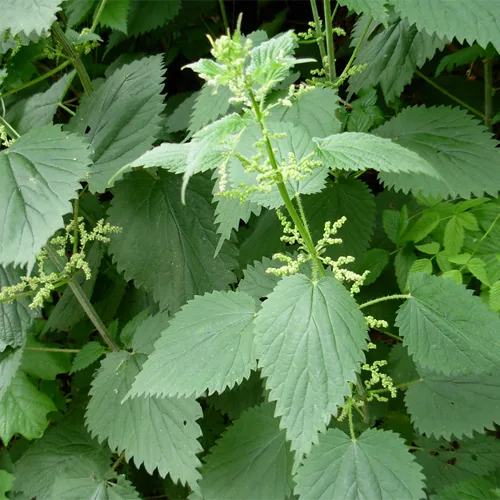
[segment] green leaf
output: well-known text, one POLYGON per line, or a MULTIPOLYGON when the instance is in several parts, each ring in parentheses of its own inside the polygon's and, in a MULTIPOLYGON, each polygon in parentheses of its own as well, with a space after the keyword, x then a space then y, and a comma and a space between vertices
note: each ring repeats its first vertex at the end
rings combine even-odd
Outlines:
POLYGON ((247 199, 242 204, 239 198, 233 198, 222 196, 214 196, 214 201, 218 202, 215 211, 215 222, 218 224, 217 231, 221 236, 219 242, 218 248, 224 241, 229 240, 233 229, 238 230, 241 221, 247 224, 252 214, 260 215, 262 207, 247 199))
POLYGON ((317 146, 317 153, 320 159, 333 170, 358 171, 373 169, 383 172, 392 172, 397 174, 408 173, 419 176, 427 182, 431 182, 431 176, 436 177, 431 166, 422 158, 408 149, 401 147, 394 142, 387 139, 383 139, 374 135, 362 133, 352 133, 348 132, 331 136, 324 139, 313 139, 317 146))
POLYGON ((142 499, 131 483, 122 476, 118 476, 113 472, 105 474, 97 470, 92 463, 83 462, 78 469, 73 467, 69 471, 65 471, 56 478, 51 494, 53 498, 68 500, 139 500, 142 499))
POLYGON ((450 279, 454 280, 457 284, 462 284, 462 275, 460 271, 458 270, 448 270, 450 271, 445 271, 441 276, 446 279, 450 279))
POLYGON ((94 342, 89 342, 78 352, 73 361, 71 369, 71 373, 73 373, 84 369, 91 365, 96 361, 102 356, 106 350, 99 342, 92 341, 94 342))
POLYGON ((307 196, 302 198, 303 207, 307 217, 312 236, 315 241, 322 237, 324 229, 324 224, 328 221, 334 222, 344 216, 347 220, 335 237, 342 238, 342 244, 330 246, 325 253, 332 258, 336 258, 342 255, 350 255, 358 259, 363 259, 369 247, 374 230, 375 216, 375 203, 373 195, 365 183, 359 180, 350 178, 346 179, 339 178, 337 182, 328 182, 326 188, 320 193, 314 196, 307 196))
POLYGON ((7 500, 8 497, 5 494, 10 491, 11 491, 13 482, 14 476, 8 472, 4 470, 0 470, 0 500, 7 500))
POLYGON ((420 245, 415 245, 415 248, 421 252, 430 255, 435 255, 439 253, 440 249, 440 244, 437 242, 433 242, 429 243, 420 245))
POLYGON ((157 180, 144 172, 133 172, 116 186, 109 211, 109 223, 127 228, 121 233, 112 236, 109 248, 120 271, 124 271, 126 280, 133 279, 137 285, 150 292, 163 309, 168 308, 173 314, 194 295, 225 288, 235 280, 232 270, 236 265, 233 246, 225 242, 218 256, 214 257, 218 239, 213 219, 213 210, 211 206, 211 182, 201 176, 194 177, 188 185, 186 195, 186 205, 182 205, 180 198, 181 178, 159 170, 157 180), (155 272, 151 273, 151 262, 155 264, 155 272))
POLYGON ((254 406, 260 405, 263 401, 264 388, 262 379, 260 377, 258 372, 252 371, 251 375, 240 384, 220 394, 215 393, 207 397, 206 402, 223 414, 227 414, 232 420, 239 418, 244 411, 254 406))
POLYGON ((182 194, 184 195, 187 184, 189 180, 194 174, 208 170, 217 168, 226 161, 225 155, 235 150, 240 139, 247 125, 244 119, 238 113, 232 113, 210 124, 194 135, 193 139, 188 150, 187 163, 186 169, 184 174, 182 194))
MULTIPOLYGON (((488 57, 486 51, 478 43, 473 45, 462 48, 453 53, 447 55, 442 58, 436 70, 435 75, 436 78, 440 76, 445 70, 450 73, 457 67, 465 65, 475 61, 480 58, 488 57)), ((490 56, 494 58, 494 55, 490 56)))
POLYGON ((210 123, 215 121, 221 116, 226 115, 230 107, 229 99, 234 96, 227 86, 219 86, 215 92, 213 86, 205 84, 197 96, 191 112, 191 117, 189 121, 189 131, 192 133, 199 131, 210 123))
POLYGON ((471 273, 475 277, 485 285, 490 286, 490 282, 487 271, 486 262, 479 258, 471 258, 467 263, 467 268, 471 273))
POLYGON ((153 316, 149 314, 148 309, 138 314, 130 321, 126 325, 120 333, 120 339, 128 349, 132 349, 132 351, 148 355, 152 353, 154 349, 154 344, 160 336, 162 331, 168 326, 169 318, 167 310, 153 316))
POLYGON ((400 211, 394 210, 384 209, 382 213, 382 224, 385 232, 387 236, 392 243, 397 244, 398 240, 400 214, 400 211))
POLYGON ((362 273, 367 270, 371 272, 364 281, 364 285, 369 285, 375 282, 389 263, 390 258, 390 254, 387 250, 374 248, 366 252, 364 260, 356 267, 356 272, 362 273))
POLYGON ((485 478, 475 478, 470 480, 447 486, 436 495, 432 496, 432 500, 454 500, 458 499, 463 500, 490 500, 493 498, 499 498, 499 495, 492 491, 496 488, 494 484, 485 478))
POLYGON ((396 276, 399 288, 403 292, 407 290, 407 285, 408 275, 413 265, 417 258, 413 251, 410 247, 403 247, 397 252, 395 259, 395 268, 396 276))
POLYGON ((340 132, 340 122, 336 116, 336 113, 339 108, 339 98, 336 90, 329 88, 314 87, 308 91, 299 95, 292 103, 292 107, 278 106, 273 109, 268 119, 270 121, 283 121, 288 122, 295 126, 301 126, 306 130, 310 137, 315 137, 322 138, 340 132))
POLYGON ((50 398, 38 390, 28 379, 24 374, 18 373, 11 381, 10 385, 4 393, 0 401, 0 437, 6 446, 15 433, 19 433, 27 439, 33 439, 41 437, 49 422, 48 422, 46 414, 57 409, 50 398))
POLYGON ((118 453, 123 451, 127 460, 133 459, 138 468, 142 464, 151 475, 156 468, 163 478, 168 472, 174 481, 188 482, 193 488, 200 476, 196 469, 201 464, 195 454, 202 450, 197 440, 202 431, 196 422, 202 415, 201 406, 193 399, 143 397, 123 401, 146 358, 145 354, 120 351, 109 354, 101 363, 101 367, 93 381, 90 393, 91 398, 86 411, 86 423, 93 436, 97 436, 100 442, 107 438, 110 448, 118 453))
POLYGON ((45 92, 39 93, 22 100, 17 101, 13 105, 8 107, 6 115, 6 119, 9 123, 18 133, 22 135, 35 128, 51 124, 58 107, 60 101, 74 75, 73 72, 65 75, 45 92))
POLYGON ((272 88, 287 77, 291 68, 297 63, 296 59, 292 57, 296 43, 294 39, 292 31, 288 31, 262 43, 250 51, 250 61, 246 69, 247 73, 252 80, 268 88, 272 88))
POLYGON ((411 226, 403 236, 404 241, 411 241, 415 243, 419 242, 432 232, 438 225, 441 219, 438 213, 432 210, 426 210, 421 217, 417 220, 413 226, 411 226))
POLYGON ((379 176, 386 185, 405 192, 421 193, 428 195, 435 195, 469 198, 473 195, 479 197, 486 193, 496 196, 500 188, 500 171, 495 168, 500 159, 500 150, 496 148, 497 142, 491 139, 491 133, 481 124, 461 109, 441 106, 429 108, 421 107, 408 107, 398 115, 373 132, 382 137, 391 139, 396 143, 415 152, 430 164, 435 173, 433 177, 402 171, 396 175, 391 172, 384 172, 379 176))
POLYGON ((233 424, 212 449, 210 454, 205 458, 206 462, 202 469, 201 492, 204 500, 225 500, 249 498, 256 498, 270 500, 282 500, 291 494, 293 486, 291 471, 293 460, 289 445, 286 441, 285 432, 280 430, 278 421, 273 416, 273 405, 268 403, 246 411, 233 424))
MULTIPOLYGON (((24 345, 26 337, 26 332, 32 327, 35 317, 38 316, 38 311, 29 307, 30 302, 29 298, 24 297, 9 303, 0 304, 0 352, 4 351, 7 346, 17 347, 24 345)), ((7 286, 15 285, 21 281, 21 277, 25 275, 24 269, 9 267, 0 267, 0 289, 7 286)))
POLYGON ((332 277, 326 277, 314 282, 304 275, 299 274, 283 278, 264 303, 256 318, 255 344, 262 374, 266 379, 266 388, 270 390, 269 401, 276 401, 276 415, 281 417, 281 425, 286 431, 297 460, 310 451, 312 444, 317 442, 318 433, 326 429, 332 414, 336 414, 338 406, 343 405, 344 397, 350 394, 349 382, 354 381, 360 363, 364 358, 365 341, 367 337, 365 323, 356 303, 342 284, 332 277))
POLYGON ((413 262, 409 272, 409 274, 412 274, 422 272, 429 274, 432 274, 433 269, 432 260, 425 258, 423 259, 418 259, 413 262))
POLYGON ((255 300, 244 292, 214 292, 195 299, 187 303, 173 319, 156 344, 154 352, 148 359, 133 385, 128 396, 191 396, 198 397, 207 390, 209 394, 215 391, 220 393, 247 378, 256 365, 256 361, 253 344, 253 324, 256 308, 255 300))
POLYGON ((175 18, 179 11, 181 6, 181 0, 168 0, 164 1, 148 0, 130 0, 130 6, 128 20, 128 35, 135 37, 139 35, 153 30, 166 24, 175 18))
POLYGON ((396 321, 409 352, 417 363, 423 367, 444 375, 479 374, 487 372, 495 368, 500 360, 500 346, 497 333, 500 329, 500 319, 497 314, 490 311, 480 298, 472 295, 472 291, 451 281, 422 273, 410 275, 408 279, 410 298, 399 308, 396 321))
POLYGON ((354 440, 339 429, 332 428, 319 438, 319 444, 315 446, 300 468, 295 479, 297 486, 294 491, 301 496, 310 500, 332 498, 353 498, 407 499, 418 500, 423 498, 424 477, 421 473, 421 468, 415 461, 413 455, 409 453, 405 442, 396 433, 370 428, 354 440))
POLYGON ((63 226, 62 216, 71 211, 70 201, 75 195, 80 186, 79 182, 87 171, 89 150, 79 137, 62 132, 58 126, 45 126, 31 131, 16 140, 11 147, 0 152, 0 213, 4 214, 3 222, 0 226, 0 263, 5 265, 11 263, 17 264, 34 263, 35 256, 53 232, 63 226))
POLYGON ((500 464, 500 444, 494 437, 476 433, 473 438, 465 438, 458 440, 449 441, 427 437, 421 437, 417 439, 417 446, 423 449, 415 452, 416 459, 423 467, 423 472, 426 478, 427 491, 431 492, 442 488, 451 483, 458 482, 479 476, 484 476, 494 471, 500 464))
POLYGON ((159 131, 160 115, 163 110, 163 64, 161 55, 135 61, 118 69, 98 88, 88 97, 83 98, 75 116, 70 123, 70 129, 87 136, 93 152, 93 162, 89 184, 92 192, 102 192, 111 186, 108 183, 112 176, 122 167, 136 159, 149 149, 155 140, 159 131))
POLYGON ((180 144, 172 143, 164 143, 148 151, 129 164, 130 167, 142 167, 147 168, 156 167, 160 167, 176 173, 182 173, 186 171, 188 154, 191 147, 189 143, 180 144))
POLYGON ((388 14, 386 6, 387 3, 386 0, 339 0, 338 4, 345 6, 354 11, 358 14, 365 14, 369 17, 371 17, 379 21, 383 21, 388 18, 388 14))
POLYGON ((445 250, 453 254, 458 254, 463 246, 464 242, 465 234, 464 229, 457 215, 450 218, 445 227, 444 234, 444 239, 443 241, 445 250))
POLYGON ((462 213, 458 213, 457 217, 460 223, 463 227, 465 229, 472 231, 479 231, 480 229, 476 218, 472 213, 468 212, 464 212, 462 213))
POLYGON ((493 428, 493 422, 498 422, 500 418, 500 378, 497 373, 493 375, 447 377, 420 370, 421 380, 411 385, 405 394, 405 402, 412 419, 413 424, 421 433, 449 439, 453 436, 459 438, 463 435, 471 437, 474 431, 482 433, 485 427, 493 428))
POLYGON ((67 417, 57 425, 50 428, 44 433, 43 437, 34 443, 30 447, 15 464, 14 471, 14 491, 22 492, 31 498, 35 497, 39 500, 53 500, 51 489, 56 479, 62 472, 81 468, 83 461, 92 460, 98 470, 107 469, 110 463, 110 451, 97 444, 85 430, 78 415, 73 414, 70 418, 67 417))
POLYGON ((63 0, 41 0, 34 3, 30 0, 16 0, 15 4, 7 0, 0 0, 0 12, 2 12, 2 16, 0 20, 0 35, 2 39, 5 31, 9 30, 13 36, 21 32, 29 36, 32 32, 39 34, 48 29, 56 19, 56 15, 63 0))
POLYGON ((353 63, 358 66, 367 64, 367 68, 360 73, 353 75, 350 79, 350 90, 357 93, 362 89, 373 87, 380 85, 386 102, 391 102, 400 96, 405 86, 411 82, 416 69, 422 67, 426 61, 432 58, 436 51, 444 49, 445 41, 434 35, 429 35, 425 30, 419 31, 416 26, 412 26, 405 20, 399 19, 385 29, 363 43, 353 63))
POLYGON ((256 261, 243 271, 244 275, 243 279, 238 283, 238 290, 251 296, 258 300, 268 296, 273 290, 282 277, 266 272, 267 269, 280 267, 284 264, 279 261, 271 259, 267 257, 263 257, 262 261, 256 261))
MULTIPOLYGON (((55 380, 58 374, 69 372, 70 368, 70 358, 71 354, 38 350, 29 350, 27 348, 24 352, 21 366, 23 371, 32 376, 38 378, 45 380, 55 380)), ((47 347, 51 347, 51 344, 47 344, 39 342, 31 335, 26 339, 26 347, 42 348, 47 347)))
POLYGON ((489 306, 491 310, 496 311, 500 311, 500 280, 494 283, 491 287, 489 291, 489 306))
POLYGON ((105 3, 99 19, 99 23, 101 26, 108 27, 112 29, 127 33, 127 17, 130 4, 130 0, 114 0, 105 3))
POLYGON ((500 6, 496 0, 442 0, 437 3, 432 0, 420 0, 416 3, 412 0, 394 0, 392 3, 401 16, 407 18, 411 24, 415 23, 419 30, 425 30, 430 33, 436 33, 439 37, 455 38, 461 43, 465 40, 471 45, 476 41, 483 47, 487 46, 490 41, 500 53, 500 31, 497 21, 500 17, 500 6))
POLYGON ((14 350, 9 348, 0 353, 0 400, 1 400, 15 376, 21 364, 23 349, 18 349, 14 350))

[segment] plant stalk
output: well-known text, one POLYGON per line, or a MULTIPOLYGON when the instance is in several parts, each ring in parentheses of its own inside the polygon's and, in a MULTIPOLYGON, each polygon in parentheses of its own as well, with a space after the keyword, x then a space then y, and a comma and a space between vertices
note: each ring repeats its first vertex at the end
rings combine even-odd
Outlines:
POLYGON ((480 111, 471 106, 449 92, 423 73, 420 70, 416 69, 415 73, 425 81, 443 94, 474 114, 485 120, 485 115, 480 111))
POLYGON ((333 34, 333 21, 331 9, 330 0, 323 0, 324 12, 325 23, 326 37, 327 53, 328 67, 328 71, 329 81, 333 82, 336 77, 335 56, 333 34))
POLYGON ((82 61, 66 37, 59 23, 57 21, 53 23, 51 30, 54 36, 63 48, 63 50, 74 66, 78 74, 83 87, 86 94, 89 95, 93 92, 93 87, 90 78, 82 61))
POLYGON ((492 130, 493 112, 493 82, 492 63, 491 59, 484 59, 484 80, 485 88, 484 86, 485 98, 485 124, 487 128, 491 131, 492 130))
POLYGON ((102 0, 95 14, 92 25, 90 29, 91 32, 93 33, 97 27, 101 16, 107 2, 107 0, 102 0))
POLYGON ((346 79, 349 71, 353 65, 356 57, 367 34, 369 29, 372 22, 372 18, 370 18, 350 58, 346 66, 341 74, 338 79, 339 85, 346 79))
POLYGON ((68 353, 66 354, 79 353, 80 349, 61 348, 39 347, 34 347, 26 346, 23 350, 38 351, 48 352, 61 353, 68 353))
POLYGON ((359 306, 358 305, 358 309, 362 309, 381 302, 391 300, 406 300, 411 298, 411 294, 393 294, 395 295, 391 295, 378 298, 364 303, 359 306))
POLYGON ((8 135, 13 139, 17 139, 21 136, 20 135, 0 114, 0 124, 4 126, 8 135))
POLYGON ((326 276, 324 268, 318 257, 316 249, 310 233, 307 227, 303 223, 300 216, 297 212, 288 193, 278 166, 271 143, 269 139, 260 107, 252 91, 250 89, 249 94, 254 112, 258 121, 260 128, 265 138, 266 151, 268 155, 272 168, 276 171, 278 179, 277 186, 288 212, 301 236, 305 244, 307 249, 313 260, 318 266, 318 271, 322 277, 326 276))
POLYGON ((55 68, 48 72, 14 89, 8 91, 0 95, 0 99, 4 98, 8 96, 16 93, 39 83, 55 74, 59 72, 69 65, 72 62, 68 59, 63 63, 59 65, 55 68))
MULTIPOLYGON (((115 343, 103 322, 93 307, 80 285, 75 281, 69 281, 69 286, 88 317, 95 327, 108 347, 113 351, 119 351, 119 347, 115 343)), ((58 256, 54 249, 49 244, 44 248, 46 248, 47 253, 59 272, 63 272, 63 266, 60 264, 58 256)))
POLYGON ((321 22, 318 11, 317 7, 316 0, 310 0, 311 8, 315 25, 316 37, 317 37, 316 42, 319 48, 321 60, 321 65, 324 66, 327 56, 324 39, 324 35, 321 26, 321 22))
POLYGON ((219 5, 222 18, 224 27, 226 33, 229 32, 229 25, 226 11, 225 7, 224 0, 219 0, 219 5))

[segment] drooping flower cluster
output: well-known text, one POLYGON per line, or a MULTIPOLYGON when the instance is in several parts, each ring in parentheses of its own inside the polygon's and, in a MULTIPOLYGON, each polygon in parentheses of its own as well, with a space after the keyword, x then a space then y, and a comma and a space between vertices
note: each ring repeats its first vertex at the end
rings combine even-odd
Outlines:
POLYGON ((47 251, 44 249, 36 256, 37 266, 35 275, 21 277, 21 281, 14 285, 4 287, 0 289, 0 302, 10 302, 22 296, 34 295, 29 307, 34 308, 42 307, 45 302, 50 299, 51 294, 54 290, 70 281, 79 270, 83 271, 86 281, 92 277, 90 266, 86 260, 86 246, 89 242, 96 241, 108 243, 110 234, 120 232, 121 228, 100 220, 90 232, 86 230, 82 216, 77 222, 73 220, 66 226, 62 235, 52 238, 49 243, 57 248, 57 254, 64 257, 68 243, 75 245, 75 224, 78 224, 78 234, 77 251, 74 251, 61 272, 46 272, 46 264, 49 258, 47 251))
POLYGON ((335 260, 330 257, 323 255, 329 246, 338 244, 342 244, 342 239, 334 237, 346 221, 346 217, 342 217, 337 221, 333 223, 330 220, 325 223, 323 235, 318 241, 315 246, 316 255, 312 256, 307 250, 307 247, 298 229, 286 217, 281 211, 277 210, 277 215, 281 223, 283 235, 280 237, 281 241, 290 245, 298 245, 299 251, 297 257, 293 258, 282 253, 277 253, 273 255, 273 259, 284 262, 284 266, 277 268, 269 268, 265 272, 279 276, 284 276, 298 273, 300 265, 308 261, 314 257, 318 259, 332 270, 335 278, 342 282, 352 282, 350 290, 351 296, 359 292, 362 285, 370 271, 366 271, 361 275, 342 266, 355 262, 355 258, 351 256, 342 256, 335 260))

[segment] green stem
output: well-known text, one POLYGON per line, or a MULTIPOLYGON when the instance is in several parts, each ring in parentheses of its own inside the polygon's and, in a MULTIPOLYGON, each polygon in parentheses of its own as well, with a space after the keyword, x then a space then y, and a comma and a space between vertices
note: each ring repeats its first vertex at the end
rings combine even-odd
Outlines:
POLYGON ((446 96, 465 108, 485 120, 485 115, 480 111, 474 108, 460 99, 449 92, 419 70, 417 68, 416 74, 429 84, 446 96))
POLYGON ((29 87, 37 84, 41 82, 55 74, 59 72, 69 65, 71 62, 70 60, 66 60, 66 61, 58 66, 52 70, 14 89, 8 91, 0 95, 0 99, 4 98, 8 96, 16 93, 29 87))
POLYGON ((472 253, 467 261, 462 266, 459 270, 461 273, 465 267, 468 263, 474 256, 476 254, 482 243, 493 229, 496 224, 500 218, 500 213, 499 213, 494 220, 490 225, 487 230, 477 243, 472 253))
POLYGON ((74 211, 74 218, 73 239, 74 237, 73 246, 73 254, 79 253, 78 252, 78 228, 79 230, 78 223, 79 201, 79 197, 75 198, 73 203, 74 211))
POLYGON ((382 330, 376 329, 385 335, 395 339, 401 342, 404 340, 403 338, 397 335, 392 333, 385 330, 382 330))
POLYGON ((123 451, 118 458, 114 463, 111 468, 111 471, 115 472, 116 470, 119 466, 125 459, 125 456, 123 451))
POLYGON ((226 11, 225 7, 224 0, 219 0, 219 5, 221 14, 223 21, 224 28, 226 33, 229 32, 229 25, 226 11))
POLYGON ((259 105, 252 91, 248 90, 254 112, 265 140, 265 145, 267 154, 272 167, 276 172, 278 180, 277 186, 288 212, 301 236, 304 241, 306 247, 313 260, 317 263, 319 272, 322 277, 327 276, 322 264, 318 257, 316 249, 308 228, 303 223, 295 208, 286 188, 282 175, 279 169, 269 137, 266 128, 263 115, 259 105))
POLYGON ((350 431, 351 440, 354 444, 356 442, 356 438, 353 421, 352 408, 353 402, 354 401, 350 400, 348 412, 349 431, 350 431))
POLYGON ((101 0, 101 2, 95 14, 92 25, 90 29, 91 32, 94 32, 98 25, 101 16, 105 6, 107 2, 107 0, 101 0))
MULTIPOLYGON (((93 307, 85 293, 79 284, 74 280, 69 282, 69 286, 86 314, 97 330, 108 347, 113 351, 119 351, 119 347, 115 343, 103 322, 93 307)), ((58 255, 54 249, 49 244, 44 248, 46 248, 47 253, 59 272, 63 272, 63 267, 60 262, 58 255)))
POLYGON ((316 37, 317 37, 315 41, 318 45, 320 53, 321 59, 321 65, 324 66, 327 56, 324 39, 324 35, 321 26, 321 22, 318 11, 317 7, 316 0, 310 0, 311 7, 313 15, 313 19, 315 24, 316 37))
POLYGON ((20 135, 0 114, 0 124, 4 126, 8 135, 13 139, 17 139, 21 136, 20 135))
POLYGON ((370 424, 370 417, 366 396, 366 391, 360 376, 358 374, 357 376, 356 387, 358 394, 363 402, 362 411, 363 422, 366 424, 370 424))
POLYGON ((484 59, 484 67, 485 101, 485 124, 487 128, 491 131, 492 130, 493 110, 493 82, 492 63, 491 59, 484 59))
POLYGON ((23 348, 25 349, 23 350, 40 351, 47 352, 68 353, 68 354, 75 353, 79 353, 80 349, 55 348, 45 347, 32 347, 28 346, 23 348))
POLYGON ((330 82, 333 82, 336 77, 335 56, 333 34, 333 21, 331 9, 330 0, 323 0, 324 12, 326 35, 327 54, 328 66, 328 74, 330 82))
POLYGON ((58 106, 72 116, 75 116, 76 114, 75 112, 66 106, 62 103, 60 103, 62 102, 58 103, 58 106))
POLYGON ((51 30, 55 38, 61 45, 65 54, 66 54, 73 64, 78 74, 84 90, 87 95, 91 94, 93 90, 92 83, 84 65, 80 58, 66 37, 59 23, 57 21, 53 23, 51 30))
POLYGON ((348 75, 348 73, 351 68, 365 38, 367 34, 372 22, 372 18, 370 18, 351 56, 346 66, 341 74, 338 79, 339 85, 341 85, 348 75))
MULTIPOLYGON (((424 381, 423 380, 423 378, 419 378, 405 383, 399 384, 393 387, 392 389, 405 389, 414 384, 415 383, 424 381)), ((369 390, 368 393, 371 394, 378 393, 376 394, 382 393, 389 392, 392 390, 388 388, 380 388, 382 389, 369 390)))
POLYGON ((364 303, 359 306, 358 309, 362 309, 381 302, 391 300, 406 300, 411 298, 411 294, 393 294, 395 295, 391 295, 378 298, 364 303))

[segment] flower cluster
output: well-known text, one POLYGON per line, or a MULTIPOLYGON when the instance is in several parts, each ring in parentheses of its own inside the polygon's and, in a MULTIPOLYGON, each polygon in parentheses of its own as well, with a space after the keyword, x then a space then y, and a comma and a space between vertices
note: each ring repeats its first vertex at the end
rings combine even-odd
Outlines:
POLYGON ((46 272, 46 264, 49 257, 47 252, 44 248, 36 257, 37 263, 37 273, 33 276, 22 276, 20 282, 15 285, 7 286, 0 289, 0 302, 11 302, 23 296, 34 295, 29 308, 43 307, 44 302, 50 299, 51 293, 60 286, 68 283, 79 270, 83 271, 86 280, 91 279, 91 270, 86 258, 86 246, 89 242, 98 241, 105 243, 109 242, 109 234, 120 232, 122 229, 100 220, 90 232, 86 230, 83 220, 80 216, 77 221, 73 220, 65 227, 64 234, 51 239, 49 243, 57 248, 56 252, 61 258, 65 256, 67 244, 71 243, 77 250, 72 253, 61 272, 46 272), (75 243, 75 224, 78 225, 79 240, 75 243))
POLYGON ((5 126, 0 124, 0 142, 3 146, 7 148, 12 146, 15 141, 15 139, 9 139, 8 135, 7 134, 5 126))
POLYGON ((352 263, 356 260, 353 256, 341 256, 336 260, 324 255, 328 246, 342 243, 342 238, 333 238, 346 221, 346 217, 342 217, 333 224, 329 221, 325 223, 323 236, 318 242, 316 246, 316 251, 319 259, 327 266, 331 268, 336 279, 342 282, 352 282, 350 290, 351 295, 361 292, 359 291, 369 273, 367 270, 361 275, 351 270, 342 267, 352 263))
MULTIPOLYGON (((370 379, 364 382, 364 386, 366 390, 366 401, 369 402, 375 400, 382 402, 387 402, 388 398, 379 394, 379 392, 388 392, 393 399, 397 396, 397 390, 391 377, 387 374, 380 372, 381 368, 387 365, 387 360, 376 360, 371 365, 366 363, 362 365, 361 369, 370 373, 371 374, 370 379), (372 390, 373 386, 378 384, 382 386, 382 390, 372 390)), ((368 345, 368 349, 374 349, 377 347, 371 341, 368 345)))

